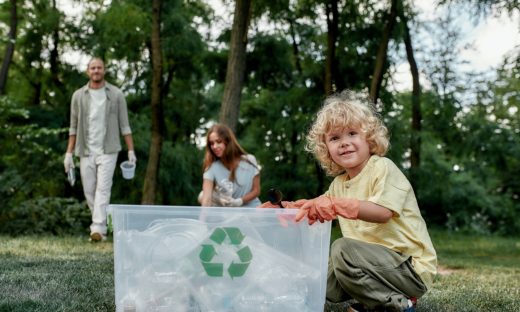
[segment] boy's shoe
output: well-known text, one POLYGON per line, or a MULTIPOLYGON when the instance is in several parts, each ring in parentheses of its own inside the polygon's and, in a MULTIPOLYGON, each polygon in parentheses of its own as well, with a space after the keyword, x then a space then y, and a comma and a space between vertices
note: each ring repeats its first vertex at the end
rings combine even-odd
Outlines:
POLYGON ((412 297, 408 299, 408 306, 407 308, 402 310, 402 312, 416 312, 417 300, 417 298, 413 297, 412 297))
POLYGON ((349 301, 338 302, 338 303, 333 302, 326 300, 324 310, 324 312, 342 312, 346 311, 349 305, 349 301))
POLYGON ((370 309, 366 307, 362 304, 358 302, 357 302, 350 305, 349 306, 347 310, 347 312, 384 312, 385 310, 384 308, 378 309, 370 309))
POLYGON ((359 312, 366 311, 366 309, 360 304, 353 304, 348 307, 347 312, 359 312))
MULTIPOLYGON (((355 303, 351 305, 350 305, 346 312, 389 312, 392 311, 384 308, 385 307, 373 309, 369 309, 365 307, 360 303, 355 303)), ((408 307, 401 310, 400 312, 416 312, 417 299, 414 297, 408 299, 408 307)))
POLYGON ((104 241, 106 240, 106 236, 101 234, 101 233, 96 232, 92 232, 90 235, 89 241, 93 242, 97 242, 104 241))

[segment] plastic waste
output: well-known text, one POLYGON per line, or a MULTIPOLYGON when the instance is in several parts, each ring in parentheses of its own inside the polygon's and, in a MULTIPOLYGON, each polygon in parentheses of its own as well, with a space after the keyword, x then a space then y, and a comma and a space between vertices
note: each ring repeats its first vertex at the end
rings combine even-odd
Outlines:
MULTIPOLYGON (((124 210, 118 205, 111 205, 114 216, 114 262, 116 311, 237 312, 255 311, 266 312, 311 312, 322 309, 324 303, 330 231, 330 224, 317 224, 311 227, 303 223, 290 223, 285 227, 280 226, 274 209, 258 211, 246 208, 126 206, 128 210, 124 210)), ((295 216, 291 210, 282 210, 286 214, 295 216)))
POLYGON ((223 196, 228 197, 232 197, 233 191, 233 182, 227 179, 222 179, 218 186, 219 188, 219 190, 223 196))
POLYGON ((128 161, 125 161, 121 163, 120 167, 122 171, 123 178, 126 179, 133 179, 133 178, 135 174, 135 170, 136 166, 135 163, 132 163, 128 161))
POLYGON ((75 169, 72 167, 68 170, 67 175, 67 179, 71 186, 74 186, 76 180, 75 169))

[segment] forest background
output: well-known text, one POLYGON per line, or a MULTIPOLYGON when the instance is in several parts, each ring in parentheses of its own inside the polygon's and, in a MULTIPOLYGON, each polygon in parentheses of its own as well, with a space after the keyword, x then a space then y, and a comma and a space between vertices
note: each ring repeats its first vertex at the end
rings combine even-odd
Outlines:
MULTIPOLYGON (((219 121, 231 125, 244 148, 256 156, 261 166, 262 202, 269 188, 281 189, 287 199, 309 198, 325 192, 331 180, 304 149, 306 131, 326 95, 345 89, 360 90, 370 95, 391 132, 391 147, 388 156, 404 170, 414 186, 423 214, 429 225, 477 233, 520 234, 520 116, 520 52, 518 47, 507 55, 492 74, 472 71, 461 72, 461 31, 454 18, 459 10, 470 11, 475 23, 495 14, 519 14, 520 1, 494 0, 479 1, 463 0, 437 2, 439 8, 451 7, 436 21, 422 21, 411 0, 250 0, 223 1, 231 13, 229 27, 214 27, 218 18, 208 2, 197 0, 146 1, 140 0, 70 0, 84 7, 83 15, 72 17, 60 9, 55 0, 5 0, 0 2, 0 168, 0 232, 12 234, 43 233, 86 233, 89 219, 80 181, 71 188, 63 170, 63 158, 67 142, 71 94, 86 83, 85 68, 78 68, 65 60, 72 54, 99 56, 106 60, 107 80, 121 87, 126 96, 138 159, 136 177, 126 181, 116 170, 111 203, 178 205, 197 205, 196 197, 201 188, 204 135, 211 123, 219 121), (412 91, 396 90, 396 64, 409 63, 412 91)), ((119 162, 126 160, 126 152, 120 152, 119 162)))

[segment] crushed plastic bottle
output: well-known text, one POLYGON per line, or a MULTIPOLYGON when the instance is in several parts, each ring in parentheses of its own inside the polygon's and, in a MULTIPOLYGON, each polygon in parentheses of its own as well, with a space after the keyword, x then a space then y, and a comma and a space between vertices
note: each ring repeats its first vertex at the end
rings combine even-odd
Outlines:
POLYGON ((67 179, 71 186, 74 186, 76 179, 75 174, 75 170, 72 166, 68 171, 67 174, 67 179))
POLYGON ((223 195, 228 197, 232 197, 233 191, 233 182, 232 182, 228 179, 222 179, 219 185, 220 187, 220 191, 222 194, 223 195))

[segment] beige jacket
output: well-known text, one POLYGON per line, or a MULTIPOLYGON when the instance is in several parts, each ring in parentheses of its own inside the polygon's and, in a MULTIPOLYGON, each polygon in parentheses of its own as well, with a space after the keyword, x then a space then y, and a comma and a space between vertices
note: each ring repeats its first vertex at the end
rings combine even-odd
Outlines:
MULTIPOLYGON (((122 149, 120 139, 120 135, 127 135, 132 133, 129 123, 126 100, 121 90, 108 82, 105 82, 105 89, 107 98, 105 114, 106 114, 105 122, 106 132, 103 144, 103 149, 105 154, 117 153, 122 149)), ((71 104, 70 122, 69 135, 76 135, 75 155, 81 157, 89 156, 88 140, 89 118, 89 104, 90 100, 88 84, 83 87, 75 91, 72 97, 71 104)))

